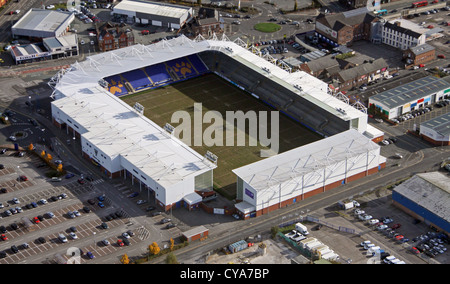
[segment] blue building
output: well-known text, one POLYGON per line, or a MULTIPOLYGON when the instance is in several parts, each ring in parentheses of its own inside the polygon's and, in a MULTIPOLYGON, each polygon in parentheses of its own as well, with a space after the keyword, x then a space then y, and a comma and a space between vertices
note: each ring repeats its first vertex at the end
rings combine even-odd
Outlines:
POLYGON ((435 227, 449 235, 450 233, 450 178, 446 175, 438 172, 425 173, 417 174, 394 189, 392 195, 393 200, 395 205, 403 210, 415 218, 435 227))

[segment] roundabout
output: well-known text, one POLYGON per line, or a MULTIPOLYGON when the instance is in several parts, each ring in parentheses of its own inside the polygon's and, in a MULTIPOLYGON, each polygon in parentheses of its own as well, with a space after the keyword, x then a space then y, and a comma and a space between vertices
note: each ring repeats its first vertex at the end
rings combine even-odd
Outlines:
POLYGON ((277 24, 273 23, 259 23, 255 25, 254 24, 254 29, 261 32, 267 33, 271 33, 276 32, 280 30, 281 30, 281 26, 277 24))

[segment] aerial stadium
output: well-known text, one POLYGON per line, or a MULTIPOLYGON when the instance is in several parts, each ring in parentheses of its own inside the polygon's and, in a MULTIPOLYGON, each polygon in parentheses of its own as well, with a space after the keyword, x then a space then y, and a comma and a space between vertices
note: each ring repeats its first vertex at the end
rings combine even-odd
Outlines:
POLYGON ((146 46, 136 45, 91 56, 56 74, 48 84, 53 88, 52 118, 55 125, 71 134, 81 146, 83 157, 98 165, 102 173, 111 178, 129 179, 154 196, 158 206, 165 210, 178 207, 195 208, 202 202, 202 192, 216 190, 237 201, 235 210, 244 218, 258 216, 378 171, 385 166, 386 159, 380 155, 380 147, 374 142, 383 137, 383 133, 367 124, 367 112, 359 105, 350 105, 344 95, 331 93, 326 83, 302 71, 292 72, 289 67, 240 40, 230 41, 226 37, 206 39, 199 37, 194 40, 181 36, 146 46), (170 116, 180 109, 192 114, 195 102, 201 102, 204 110, 215 110, 219 113, 230 111, 275 111, 280 113, 280 152, 263 159, 260 154, 264 147, 223 147, 193 146, 176 136, 177 125, 171 125, 170 116))

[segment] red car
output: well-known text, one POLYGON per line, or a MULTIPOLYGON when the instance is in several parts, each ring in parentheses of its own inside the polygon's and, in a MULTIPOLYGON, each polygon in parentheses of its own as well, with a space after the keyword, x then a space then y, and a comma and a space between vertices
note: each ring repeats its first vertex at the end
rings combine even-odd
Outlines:
POLYGON ((394 230, 400 228, 401 226, 401 224, 396 224, 392 226, 392 230, 393 228, 394 230))
POLYGON ((399 241, 400 241, 405 237, 402 235, 398 235, 394 237, 396 238, 395 239, 399 241))
POLYGON ((150 32, 147 30, 142 30, 141 33, 143 35, 148 35, 150 32))
POLYGON ((420 252, 416 247, 412 247, 412 249, 411 249, 414 254, 419 254, 420 252))
POLYGON ((125 246, 124 245, 123 241, 120 239, 117 241, 117 244, 121 247, 125 246))
POLYGON ((38 217, 34 217, 33 220, 34 223, 36 224, 40 223, 40 221, 38 217))
POLYGON ((5 234, 1 234, 3 235, 0 235, 0 237, 3 241, 7 241, 8 239, 5 234))
POLYGON ((28 181, 28 178, 24 175, 23 175, 19 177, 19 181, 28 181))
POLYGON ((441 54, 440 54, 436 57, 444 59, 446 58, 445 55, 441 54))
POLYGON ((79 180, 78 178, 78 183, 81 184, 85 184, 85 180, 80 178, 79 180))

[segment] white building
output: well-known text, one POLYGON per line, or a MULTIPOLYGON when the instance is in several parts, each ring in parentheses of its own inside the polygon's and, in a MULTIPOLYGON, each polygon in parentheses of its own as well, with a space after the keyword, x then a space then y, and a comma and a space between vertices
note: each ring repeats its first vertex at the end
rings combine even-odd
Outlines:
POLYGON ((192 7, 147 1, 131 0, 125 0, 118 3, 113 9, 113 14, 123 17, 127 23, 134 23, 149 24, 155 26, 177 29, 180 29, 182 26, 193 18, 193 11, 192 7))
MULTIPOLYGON (((194 41, 182 36, 168 41, 164 40, 148 46, 136 45, 91 56, 82 62, 78 62, 54 76, 49 84, 54 90, 52 97, 56 100, 51 103, 53 123, 73 135, 76 143, 80 143, 83 156, 97 164, 105 174, 111 178, 131 178, 133 182, 138 182, 143 189, 148 189, 149 194, 153 194, 159 205, 167 210, 182 201, 189 204, 198 199, 193 194, 197 190, 212 189, 213 171, 217 166, 170 134, 108 91, 107 84, 104 78, 190 55, 209 51, 220 52, 246 64, 251 68, 265 74, 266 78, 313 103, 334 117, 345 122, 347 129, 353 128, 348 137, 354 140, 355 145, 362 141, 367 147, 375 145, 364 134, 372 133, 379 134, 367 125, 367 114, 329 94, 326 84, 302 71, 290 73, 262 57, 249 51, 244 42, 238 40, 234 42, 226 40, 198 40, 194 41)), ((341 149, 341 145, 329 149, 336 137, 332 136, 329 144, 325 142, 295 150, 302 156, 317 151, 317 145, 327 146, 330 152, 334 153, 334 149, 341 149)), ((371 164, 365 167, 372 172, 372 154, 370 153, 371 164)), ((352 144, 346 146, 351 146, 348 152, 354 152, 352 144)), ((285 159, 286 155, 283 156, 274 159, 285 159)), ((349 169, 347 174, 355 174, 349 169)), ((382 164, 376 157, 378 165, 382 164)))
POLYGON ((247 218, 254 215, 259 216, 305 199, 316 194, 329 190, 338 186, 377 172, 384 167, 387 159, 380 155, 380 147, 358 131, 352 129, 341 133, 280 154, 252 164, 233 170, 237 177, 237 199, 243 201, 235 205, 241 216, 247 218))
POLYGON ((408 48, 423 44, 426 42, 426 35, 425 33, 427 30, 420 26, 410 21, 401 19, 398 19, 382 24, 382 43, 404 50, 408 49, 408 48))
POLYGON ((39 38, 58 37, 66 35, 67 32, 70 25, 75 19, 75 15, 70 12, 66 12, 51 10, 47 10, 32 8, 18 21, 12 26, 12 37, 19 36, 34 38, 39 38))
POLYGON ((393 119, 410 112, 434 104, 450 94, 450 82, 444 78, 439 78, 432 76, 428 76, 396 87, 392 89, 384 91, 369 98, 369 106, 373 105, 376 108, 388 119, 393 119))

